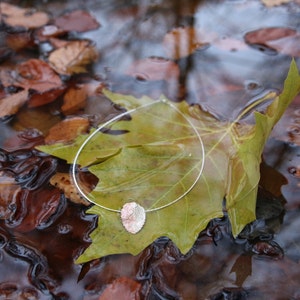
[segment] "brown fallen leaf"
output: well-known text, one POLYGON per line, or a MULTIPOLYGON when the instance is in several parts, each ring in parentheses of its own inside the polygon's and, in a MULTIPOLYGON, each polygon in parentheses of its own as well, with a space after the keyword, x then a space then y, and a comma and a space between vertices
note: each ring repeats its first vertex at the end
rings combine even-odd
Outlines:
POLYGON ((150 57, 145 59, 136 61, 130 66, 126 72, 126 74, 130 75, 137 78, 141 80, 174 80, 177 82, 179 78, 180 72, 178 65, 174 61, 162 58, 156 57, 150 57))
POLYGON ((291 2, 293 0, 262 0, 262 2, 265 6, 270 7, 277 6, 287 3, 291 2))
POLYGON ((77 10, 70 12, 59 17, 55 19, 54 24, 59 28, 62 30, 66 31, 70 31, 83 32, 96 29, 99 28, 100 25, 97 20, 93 17, 91 15, 89 12, 81 10, 77 10))
POLYGON ((20 107, 24 105, 28 99, 28 90, 24 90, 14 94, 10 95, 2 99, 0 99, 0 118, 6 117, 7 116, 14 115, 18 111, 20 107))
POLYGON ((122 277, 115 279, 111 284, 107 285, 107 286, 104 291, 101 295, 99 299, 100 300, 122 299, 123 300, 139 300, 141 299, 140 292, 141 288, 141 284, 127 277, 122 277))
POLYGON ((4 2, 0 2, 0 8, 2 20, 5 24, 14 27, 23 27, 27 29, 31 29, 36 28, 43 26, 49 22, 49 16, 44 12, 38 12, 33 9, 26 9, 4 2))
POLYGON ((34 38, 40 42, 47 42, 52 38, 58 37, 66 33, 65 31, 61 29, 54 25, 46 25, 36 30, 35 31, 34 36, 36 37, 34 38))
POLYGON ((300 34, 298 33, 297 35, 284 37, 279 39, 270 41, 267 43, 271 48, 275 49, 279 52, 294 57, 300 57, 300 34))
POLYGON ((64 100, 63 104, 61 108, 62 112, 66 115, 68 115, 72 114, 85 107, 87 98, 100 92, 103 88, 103 84, 100 83, 96 81, 89 83, 79 84, 74 87, 72 87, 66 92, 64 96, 64 100))
POLYGON ((77 41, 73 41, 69 42, 61 48, 55 50, 50 54, 49 58, 49 62, 52 67, 60 74, 66 75, 70 75, 78 73, 84 73, 86 70, 86 66, 96 60, 98 56, 96 49, 91 41, 83 40, 79 40, 77 41))
POLYGON ((269 42, 277 40, 283 38, 294 36, 297 34, 297 31, 293 29, 285 27, 270 27, 268 28, 263 28, 246 33, 244 37, 246 43, 251 44, 256 44, 269 46, 268 45, 269 42))
POLYGON ((62 86, 57 88, 46 91, 42 93, 37 92, 33 93, 30 94, 30 98, 28 102, 28 107, 32 108, 35 107, 43 106, 44 105, 52 102, 56 100, 59 96, 63 94, 65 90, 65 86, 62 86))
POLYGON ((21 187, 15 182, 14 178, 8 176, 2 173, 0 175, 0 219, 6 219, 10 217, 13 213, 13 212, 10 207, 16 200, 16 195, 21 189, 21 187))
MULTIPOLYGON (((80 204, 87 206, 91 205, 90 204, 86 199, 82 197, 75 186, 72 182, 72 179, 69 173, 61 173, 59 172, 52 176, 51 180, 50 178, 50 183, 54 186, 61 190, 69 200, 73 202, 73 203, 80 204)), ((82 186, 83 190, 87 194, 93 189, 86 186, 82 186)))
POLYGON ((55 37, 51 37, 49 40, 49 41, 53 47, 53 48, 57 49, 62 48, 66 46, 70 43, 70 41, 61 39, 55 37))
POLYGON ((21 33, 15 32, 17 33, 8 34, 6 35, 5 40, 7 46, 15 51, 17 51, 21 50, 25 48, 33 48, 35 47, 34 42, 32 38, 32 36, 30 32, 19 32, 21 33))
POLYGON ((0 78, 3 86, 7 87, 12 85, 26 89, 31 89, 41 93, 48 91, 53 89, 60 88, 63 84, 60 78, 49 65, 45 62, 41 60, 37 59, 31 59, 17 65, 16 69, 7 69, 2 70, 0 74, 0 78))
POLYGON ((47 144, 51 144, 60 142, 64 142, 65 143, 73 141, 79 134, 82 134, 87 132, 90 124, 88 119, 81 117, 71 117, 73 118, 68 118, 58 123, 51 128, 50 127, 49 133, 45 139, 45 143, 47 144))

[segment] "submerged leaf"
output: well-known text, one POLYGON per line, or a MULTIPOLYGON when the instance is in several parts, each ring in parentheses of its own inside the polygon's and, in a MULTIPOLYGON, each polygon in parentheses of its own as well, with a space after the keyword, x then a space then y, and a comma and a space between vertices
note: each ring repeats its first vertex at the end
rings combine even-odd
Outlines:
POLYGON ((86 66, 92 62, 97 59, 97 52, 95 48, 90 41, 84 40, 78 41, 70 41, 64 46, 52 52, 49 57, 49 61, 51 65, 59 74, 70 75, 85 72, 86 70, 86 66))
MULTIPOLYGON (((108 123, 109 130, 124 131, 122 135, 112 135, 100 132, 90 139, 79 156, 78 163, 81 167, 88 166, 89 171, 99 178, 98 186, 88 195, 90 199, 97 204, 87 212, 99 214, 99 226, 91 234, 93 243, 78 260, 79 263, 110 254, 125 253, 137 254, 160 236, 166 236, 173 240, 184 254, 189 251, 199 234, 210 220, 223 215, 223 200, 226 199, 226 207, 232 226, 233 235, 237 236, 244 226, 255 219, 256 196, 260 174, 259 168, 264 145, 273 127, 300 89, 300 79, 295 61, 293 61, 281 96, 271 93, 244 110, 234 122, 219 121, 196 106, 191 107, 184 102, 175 105, 184 117, 171 106, 161 102, 137 110, 131 114, 131 120, 108 123), (146 209, 146 221, 144 227, 136 234, 127 233, 121 223, 119 212, 124 204, 134 201, 146 209), (240 120, 259 104, 273 99, 264 114, 255 112, 256 125, 245 124, 240 120), (205 155, 205 165, 199 181, 197 175, 201 170, 203 160, 200 143, 195 130, 199 133, 204 143, 205 155), (189 191, 195 181, 196 185, 189 191)), ((73 145, 64 145, 40 146, 39 149, 67 160, 71 164, 79 148, 88 136, 78 136, 73 145)), ((129 96, 118 95, 107 91, 106 95, 114 102, 128 109, 138 108, 145 104, 153 103, 152 99, 145 97, 139 99, 129 96)))
POLYGON ((49 19, 49 17, 46 13, 42 12, 38 12, 33 9, 24 9, 20 7, 8 3, 2 2, 0 4, 0 9, 1 17, 3 17, 3 21, 8 25, 14 27, 22 27, 30 29, 37 28, 42 26, 48 23, 49 19))

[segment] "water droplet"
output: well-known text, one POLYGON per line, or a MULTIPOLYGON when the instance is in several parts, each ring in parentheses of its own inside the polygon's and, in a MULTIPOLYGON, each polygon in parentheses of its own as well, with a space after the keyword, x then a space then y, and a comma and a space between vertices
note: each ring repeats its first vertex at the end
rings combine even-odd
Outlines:
POLYGON ((73 227, 71 225, 67 224, 59 224, 58 227, 58 233, 62 234, 66 234, 72 231, 73 227))

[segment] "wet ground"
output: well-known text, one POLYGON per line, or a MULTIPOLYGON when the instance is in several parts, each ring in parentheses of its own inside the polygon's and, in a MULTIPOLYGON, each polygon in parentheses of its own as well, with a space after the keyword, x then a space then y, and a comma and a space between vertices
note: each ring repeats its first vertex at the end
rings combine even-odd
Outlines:
MULTIPOLYGON (((89 10, 101 26, 90 31, 77 32, 71 28, 64 33, 63 40, 93 40, 99 54, 86 74, 60 76, 67 87, 45 105, 24 105, 9 117, 3 117, 0 126, 1 149, 0 156, 0 265, 0 299, 222 299, 300 299, 300 238, 299 234, 300 218, 300 147, 300 97, 296 98, 275 129, 265 148, 257 207, 258 220, 249 225, 236 240, 232 239, 228 218, 212 220, 205 231, 201 232, 194 246, 186 256, 182 255, 171 241, 163 237, 151 245, 136 257, 127 254, 111 256, 77 266, 74 261, 90 243, 89 234, 96 226, 97 216, 85 214, 86 206, 70 202, 60 191, 49 184, 50 177, 56 172, 69 169, 65 162, 38 152, 32 147, 43 142, 51 127, 68 116, 88 116, 94 125, 118 112, 101 94, 96 92, 76 111, 62 110, 64 93, 70 88, 83 83, 92 82, 117 92, 139 96, 146 95, 156 98, 162 93, 172 100, 199 104, 219 118, 233 120, 241 109, 271 90, 280 91, 292 57, 299 58, 300 4, 295 1, 272 7, 265 7, 261 1, 228 0, 224 1, 149 1, 85 1, 8 1, 20 7, 33 7, 50 14, 52 22, 64 13, 77 9, 89 10)), ((52 40, 42 40, 35 30, 12 28, 2 21, 0 46, 1 70, 32 58, 47 59, 57 44, 52 40), (27 31, 34 35, 36 43, 32 45, 32 34, 22 47, 18 41, 23 41, 27 31)), ((4 84, 2 75, 1 97, 20 92, 20 87, 4 84)))

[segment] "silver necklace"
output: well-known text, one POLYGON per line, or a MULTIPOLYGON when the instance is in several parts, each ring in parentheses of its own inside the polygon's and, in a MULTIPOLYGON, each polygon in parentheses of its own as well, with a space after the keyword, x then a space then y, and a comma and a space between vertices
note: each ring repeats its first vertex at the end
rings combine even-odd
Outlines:
POLYGON ((102 209, 120 214, 122 224, 129 233, 136 234, 142 229, 146 221, 146 213, 154 212, 168 207, 176 203, 188 194, 196 185, 203 171, 205 158, 205 151, 201 136, 193 124, 176 106, 167 100, 163 99, 160 99, 153 102, 145 104, 120 114, 99 126, 94 132, 90 134, 80 147, 76 153, 72 167, 72 176, 74 184, 82 196, 87 200, 102 209), (193 130, 199 142, 199 150, 201 153, 201 161, 199 171, 193 183, 179 196, 168 203, 151 209, 145 209, 135 201, 125 203, 121 209, 115 209, 101 205, 89 197, 80 186, 76 176, 77 162, 82 151, 89 141, 104 128, 116 121, 120 120, 123 116, 129 115, 143 108, 154 106, 159 103, 164 103, 180 114, 193 130))

